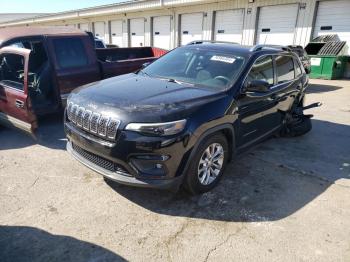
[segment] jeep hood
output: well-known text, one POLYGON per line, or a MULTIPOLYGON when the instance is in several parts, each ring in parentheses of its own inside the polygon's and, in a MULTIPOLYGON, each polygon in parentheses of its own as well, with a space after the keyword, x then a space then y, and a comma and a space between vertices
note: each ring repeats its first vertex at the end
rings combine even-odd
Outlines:
POLYGON ((121 119, 125 119, 133 121, 151 122, 154 121, 170 121, 181 118, 185 118, 187 114, 204 104, 222 98, 225 94, 202 88, 195 87, 191 85, 180 84, 156 78, 134 74, 127 74, 85 85, 73 91, 69 98, 69 102, 72 102, 93 111, 111 111, 121 119))

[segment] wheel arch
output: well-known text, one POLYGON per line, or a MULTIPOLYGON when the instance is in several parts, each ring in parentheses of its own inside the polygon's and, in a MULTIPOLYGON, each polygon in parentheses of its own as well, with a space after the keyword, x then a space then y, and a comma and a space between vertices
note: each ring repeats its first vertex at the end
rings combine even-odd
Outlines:
POLYGON ((192 148, 187 161, 181 173, 182 176, 184 177, 196 153, 198 148, 202 141, 203 141, 207 138, 215 134, 223 134, 227 140, 228 141, 229 149, 229 158, 228 160, 230 161, 236 153, 235 135, 235 131, 232 124, 228 123, 224 124, 221 124, 217 126, 211 128, 207 130, 202 134, 200 136, 192 148))

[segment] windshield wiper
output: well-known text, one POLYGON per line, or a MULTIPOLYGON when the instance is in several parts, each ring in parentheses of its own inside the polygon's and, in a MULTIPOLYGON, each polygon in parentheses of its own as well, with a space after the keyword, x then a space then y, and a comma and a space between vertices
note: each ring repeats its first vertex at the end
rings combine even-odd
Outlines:
POLYGON ((193 86, 194 84, 188 82, 182 81, 177 80, 173 78, 159 78, 159 79, 167 81, 172 83, 176 83, 181 85, 185 84, 189 84, 189 85, 193 86))
POLYGON ((172 78, 168 78, 167 81, 170 82, 177 83, 178 84, 182 84, 183 82, 177 80, 172 78))

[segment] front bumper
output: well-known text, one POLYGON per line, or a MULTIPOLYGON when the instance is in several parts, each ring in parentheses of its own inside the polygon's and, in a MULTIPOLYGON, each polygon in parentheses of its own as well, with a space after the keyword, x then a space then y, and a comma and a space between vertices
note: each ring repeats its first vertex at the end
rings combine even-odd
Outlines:
MULTIPOLYGON (((182 183, 182 172, 181 167, 185 165, 187 160, 186 155, 186 149, 181 139, 174 140, 174 142, 162 147, 157 139, 162 138, 146 137, 133 132, 125 131, 118 135, 117 142, 111 142, 100 139, 77 128, 69 123, 65 123, 65 130, 68 138, 67 151, 76 159, 83 164, 107 178, 120 183, 133 186, 166 189, 171 189, 176 188, 182 183), (133 164, 134 157, 147 156, 165 156, 169 156, 169 159, 155 161, 159 164, 160 162, 164 174, 145 173, 140 170, 137 165, 133 164), (116 169, 110 168, 105 168, 107 164, 109 167, 113 166, 117 167, 116 169), (90 158, 92 157, 98 158, 97 160, 90 158)), ((143 160, 143 162, 149 162, 153 163, 155 160, 143 160)))

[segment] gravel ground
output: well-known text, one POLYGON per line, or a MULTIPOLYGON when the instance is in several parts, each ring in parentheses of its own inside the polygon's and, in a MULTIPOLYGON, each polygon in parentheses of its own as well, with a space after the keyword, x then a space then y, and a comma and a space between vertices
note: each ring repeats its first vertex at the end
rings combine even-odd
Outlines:
POLYGON ((242 155, 233 163, 229 164, 224 178, 216 189, 201 196, 192 197, 182 192, 175 195, 167 192, 127 187, 106 181, 99 175, 78 163, 65 150, 65 140, 60 116, 44 120, 37 141, 17 131, 0 128, 0 261, 9 261, 211 261, 350 261, 350 81, 335 81, 313 80, 307 96, 307 103, 322 101, 324 106, 309 111, 314 114, 313 130, 305 136, 296 138, 273 138, 242 155))

